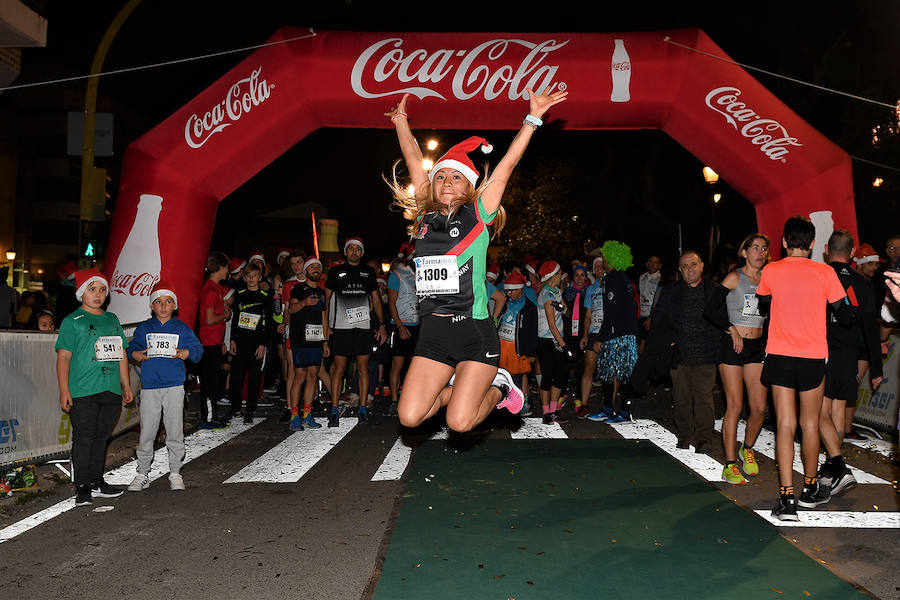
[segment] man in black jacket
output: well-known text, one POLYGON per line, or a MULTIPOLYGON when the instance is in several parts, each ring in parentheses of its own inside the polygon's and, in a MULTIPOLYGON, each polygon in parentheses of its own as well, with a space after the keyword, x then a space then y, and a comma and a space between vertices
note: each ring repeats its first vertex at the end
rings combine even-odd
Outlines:
POLYGON ((711 451, 714 434, 714 413, 713 388, 715 383, 718 342, 721 332, 703 316, 706 300, 714 291, 716 283, 703 277, 704 264, 698 252, 690 250, 683 253, 679 259, 680 280, 663 288, 657 305, 653 311, 652 326, 648 343, 652 344, 659 336, 671 338, 674 349, 671 372, 675 409, 675 422, 678 448, 686 449, 693 442, 698 453, 711 451))

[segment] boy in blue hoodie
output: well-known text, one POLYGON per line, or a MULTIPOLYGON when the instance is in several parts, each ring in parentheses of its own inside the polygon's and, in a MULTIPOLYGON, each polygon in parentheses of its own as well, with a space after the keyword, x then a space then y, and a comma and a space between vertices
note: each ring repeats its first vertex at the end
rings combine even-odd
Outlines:
POLYGON ((173 314, 177 307, 177 297, 171 285, 161 280, 154 287, 150 295, 150 305, 154 316, 138 325, 128 349, 129 358, 141 364, 142 389, 140 399, 141 432, 137 453, 137 475, 127 489, 138 493, 150 486, 149 474, 154 455, 154 444, 161 416, 165 427, 170 473, 169 478, 171 490, 185 490, 180 470, 185 457, 183 426, 185 359, 198 363, 203 353, 203 346, 193 332, 173 314))

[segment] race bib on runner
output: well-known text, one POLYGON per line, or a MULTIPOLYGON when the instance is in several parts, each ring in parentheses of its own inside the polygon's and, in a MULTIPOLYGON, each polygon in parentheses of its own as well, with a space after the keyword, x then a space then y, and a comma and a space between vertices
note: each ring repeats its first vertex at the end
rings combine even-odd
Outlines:
POLYGON ((448 294, 454 294, 459 293, 459 273, 456 255, 438 255, 415 258, 416 268, 416 291, 417 295, 448 294))
POLYGON ((359 307, 346 309, 347 320, 348 324, 352 325, 366 321, 369 313, 368 306, 363 306, 359 307))
POLYGON ((741 313, 745 316, 761 316, 758 307, 758 297, 754 294, 744 294, 744 300, 741 313))
POLYGON ((571 327, 572 331, 572 336, 576 338, 579 334, 580 326, 580 320, 576 319, 573 318, 571 327))
POLYGON ((598 330, 602 326, 603 316, 602 312, 593 311, 591 317, 591 328, 598 330))
POLYGON ((238 327, 242 329, 251 330, 255 330, 260 320, 261 316, 253 313, 241 312, 239 315, 238 327))
POLYGON ((515 341, 515 325, 511 323, 501 323, 500 327, 498 331, 498 337, 502 340, 513 342, 515 341))
POLYGON ((305 327, 305 340, 308 342, 317 342, 324 341, 323 326, 320 324, 307 324, 305 327))
POLYGON ((146 334, 147 358, 158 357, 175 357, 179 338, 178 334, 153 333, 146 334))
POLYGON ((106 362, 119 362, 123 357, 123 346, 122 339, 118 336, 100 336, 95 343, 95 357, 97 361, 106 362))

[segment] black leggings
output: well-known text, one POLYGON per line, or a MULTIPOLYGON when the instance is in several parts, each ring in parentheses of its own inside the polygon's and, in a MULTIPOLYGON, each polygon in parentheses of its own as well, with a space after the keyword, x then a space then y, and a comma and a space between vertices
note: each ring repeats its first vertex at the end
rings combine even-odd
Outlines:
POLYGON ((201 406, 201 421, 208 422, 216 419, 216 402, 223 395, 224 385, 224 378, 222 370, 223 357, 221 344, 203 346, 204 351, 200 363, 200 380, 202 401, 201 406))
POLYGON ((544 391, 549 391, 553 387, 560 389, 564 389, 568 381, 568 375, 569 367, 565 353, 557 350, 553 339, 541 338, 538 342, 537 354, 541 365, 541 380, 540 389, 544 391))

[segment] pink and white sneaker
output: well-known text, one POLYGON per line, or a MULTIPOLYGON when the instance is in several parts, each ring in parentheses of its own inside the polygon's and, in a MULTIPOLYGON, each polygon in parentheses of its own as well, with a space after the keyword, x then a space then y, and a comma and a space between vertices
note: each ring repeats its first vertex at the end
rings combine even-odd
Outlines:
POLYGON ((507 391, 504 397, 496 406, 497 409, 506 408, 511 414, 519 414, 523 408, 524 402, 524 396, 521 389, 514 384, 511 374, 506 370, 502 368, 498 368, 498 372, 493 381, 492 385, 502 389, 504 385, 507 391))

